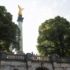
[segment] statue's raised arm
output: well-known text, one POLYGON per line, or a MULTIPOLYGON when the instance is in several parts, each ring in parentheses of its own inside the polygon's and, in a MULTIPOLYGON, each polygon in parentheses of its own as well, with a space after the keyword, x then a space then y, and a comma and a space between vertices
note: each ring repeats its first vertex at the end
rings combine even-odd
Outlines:
POLYGON ((18 4, 18 8, 19 10, 18 15, 22 16, 22 12, 24 8, 21 8, 18 4))

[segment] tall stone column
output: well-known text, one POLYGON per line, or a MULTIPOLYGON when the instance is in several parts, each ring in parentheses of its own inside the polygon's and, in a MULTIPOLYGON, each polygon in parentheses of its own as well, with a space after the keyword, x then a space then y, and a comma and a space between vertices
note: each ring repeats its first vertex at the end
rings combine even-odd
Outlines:
POLYGON ((23 8, 22 8, 18 5, 19 10, 18 15, 18 19, 17 19, 19 30, 20 28, 20 33, 19 42, 20 50, 18 51, 23 52, 23 42, 22 29, 23 18, 24 19, 22 16, 22 12, 23 8))

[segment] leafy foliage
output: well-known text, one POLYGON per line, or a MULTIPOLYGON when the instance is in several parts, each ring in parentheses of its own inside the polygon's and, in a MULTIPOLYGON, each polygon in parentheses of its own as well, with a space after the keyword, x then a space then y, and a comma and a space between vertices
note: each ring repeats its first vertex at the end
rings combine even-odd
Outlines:
POLYGON ((42 24, 39 28, 39 32, 38 43, 37 48, 40 54, 45 55, 57 54, 58 55, 62 57, 66 56, 70 56, 70 24, 65 18, 58 16, 53 19, 46 20, 43 24, 42 22, 42 24))
POLYGON ((18 41, 18 40, 20 33, 18 26, 13 22, 12 21, 12 15, 8 12, 7 11, 5 7, 4 6, 0 6, 0 51, 6 51, 4 50, 9 51, 11 50, 9 49, 12 44, 12 49, 14 49, 14 48, 18 50, 19 50, 18 41))

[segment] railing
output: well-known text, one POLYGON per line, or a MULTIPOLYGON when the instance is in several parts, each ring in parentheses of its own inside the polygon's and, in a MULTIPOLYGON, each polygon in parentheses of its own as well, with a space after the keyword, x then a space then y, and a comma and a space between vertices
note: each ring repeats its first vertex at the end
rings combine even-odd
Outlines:
POLYGON ((2 60, 6 60, 4 59, 9 60, 24 60, 25 55, 17 54, 4 53, 1 53, 0 56, 1 61, 2 60))
MULTIPOLYGON (((27 60, 40 61, 51 61, 51 59, 48 57, 41 56, 33 55, 29 56, 26 54, 18 54, 6 53, 0 53, 0 60, 19 60, 19 61, 23 60, 24 62, 25 58, 27 60)), ((52 58, 53 63, 54 62, 69 62, 70 64, 70 58, 69 57, 67 58, 52 58)))
POLYGON ((5 58, 9 59, 20 60, 24 60, 25 55, 19 55, 7 54, 7 57, 5 58))

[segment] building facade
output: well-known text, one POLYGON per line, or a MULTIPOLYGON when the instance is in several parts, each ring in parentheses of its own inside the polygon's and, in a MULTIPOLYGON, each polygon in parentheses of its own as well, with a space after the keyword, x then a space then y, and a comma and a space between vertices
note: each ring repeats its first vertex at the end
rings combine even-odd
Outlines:
POLYGON ((37 70, 37 68, 42 67, 44 67, 48 69, 49 70, 70 70, 70 60, 68 59, 60 59, 54 60, 52 61, 47 58, 42 56, 43 57, 39 56, 35 56, 35 55, 30 56, 26 54, 19 54, 5 53, 1 53, 0 56, 1 56, 0 61, 0 70, 37 70))

